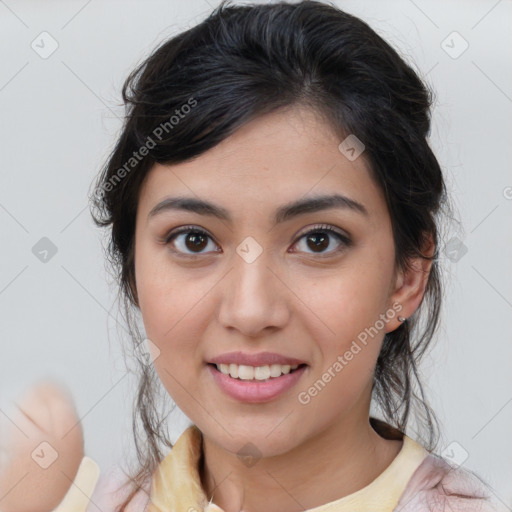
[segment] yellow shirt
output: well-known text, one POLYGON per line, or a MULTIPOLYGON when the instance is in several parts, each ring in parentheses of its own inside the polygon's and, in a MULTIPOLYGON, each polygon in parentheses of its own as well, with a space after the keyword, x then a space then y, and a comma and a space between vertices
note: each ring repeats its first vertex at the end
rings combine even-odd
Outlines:
MULTIPOLYGON (((180 437, 169 454, 162 461, 153 476, 151 491, 151 501, 147 512, 189 511, 208 512, 224 512, 221 508, 207 500, 201 485, 198 467, 199 459, 201 455, 201 432, 193 424, 180 437)), ((404 436, 401 450, 386 470, 367 486, 352 494, 326 504, 310 509, 305 512, 390 512, 394 509, 414 472, 428 455, 427 451, 419 444, 408 436, 404 436)))
MULTIPOLYGON (((208 501, 201 484, 198 465, 202 450, 202 434, 196 426, 192 425, 185 430, 169 453, 160 463, 152 478, 150 502, 146 504, 148 497, 144 497, 145 506, 141 505, 140 512, 224 512, 220 507, 208 501)), ((414 472, 429 454, 419 443, 404 435, 402 449, 388 467, 370 484, 352 494, 308 510, 304 512, 392 512, 396 506, 414 472)), ((54 512, 84 512, 88 510, 98 510, 93 506, 87 508, 99 475, 99 469, 96 463, 88 457, 84 457, 74 482, 65 498, 54 512)), ((114 512, 111 501, 103 507, 96 503, 103 512, 114 512)), ((139 507, 130 509, 139 512, 139 507)))

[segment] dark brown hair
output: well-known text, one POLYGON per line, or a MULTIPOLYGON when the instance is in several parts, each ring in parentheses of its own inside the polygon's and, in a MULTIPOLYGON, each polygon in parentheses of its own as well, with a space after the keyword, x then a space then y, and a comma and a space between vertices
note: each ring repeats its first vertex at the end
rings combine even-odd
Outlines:
MULTIPOLYGON (((374 428, 389 438, 405 432, 412 410, 421 430, 417 433, 426 448, 433 452, 439 439, 436 417, 426 401, 418 374, 417 365, 432 341, 439 322, 442 294, 438 256, 440 216, 448 201, 441 168, 428 143, 432 94, 410 65, 364 22, 332 5, 314 1, 294 3, 276 2, 271 4, 234 6, 224 1, 202 22, 164 42, 127 77, 122 90, 127 117, 116 144, 96 182, 91 198, 96 225, 111 228, 107 255, 118 280, 131 336, 131 352, 142 340, 135 318, 138 307, 134 270, 134 240, 136 212, 141 185, 154 164, 182 163, 209 150, 254 118, 286 107, 307 106, 318 112, 342 139, 353 133, 365 146, 365 155, 375 181, 383 191, 392 222, 397 269, 406 269, 411 258, 421 257, 433 260, 421 307, 394 331, 386 334, 375 370, 372 396, 387 422, 371 419, 374 428), (437 248, 432 258, 422 252, 429 236, 437 248)), ((134 406, 133 430, 140 468, 131 479, 133 491, 121 507, 122 511, 142 484, 147 483, 163 456, 162 448, 172 448, 164 423, 167 415, 157 409, 162 386, 151 365, 139 364, 140 381, 134 406)))

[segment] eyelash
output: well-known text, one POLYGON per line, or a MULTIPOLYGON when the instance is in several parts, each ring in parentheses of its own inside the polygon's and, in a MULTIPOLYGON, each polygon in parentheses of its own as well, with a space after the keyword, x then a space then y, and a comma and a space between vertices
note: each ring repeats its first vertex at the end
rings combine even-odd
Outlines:
MULTIPOLYGON (((299 235, 297 239, 294 243, 294 245, 303 238, 313 233, 327 233, 336 237, 342 244, 342 246, 334 250, 327 253, 316 253, 321 257, 325 257, 342 251, 344 248, 352 245, 352 241, 345 235, 327 225, 323 224, 324 225, 316 225, 307 231, 299 235)), ((165 245, 169 244, 175 238, 180 234, 185 233, 189 234, 191 233, 203 235, 211 239, 213 238, 206 232, 202 229, 192 225, 183 226, 170 233, 165 238, 165 245)), ((172 251, 182 257, 189 258, 193 258, 204 253, 184 253, 174 250, 172 251)), ((311 255, 315 253, 307 253, 311 255)))

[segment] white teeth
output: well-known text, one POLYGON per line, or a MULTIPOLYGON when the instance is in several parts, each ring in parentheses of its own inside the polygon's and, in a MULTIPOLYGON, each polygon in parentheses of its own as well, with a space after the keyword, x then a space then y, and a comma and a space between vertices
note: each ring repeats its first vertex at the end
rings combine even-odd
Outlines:
POLYGON ((270 365, 270 376, 273 377, 279 377, 281 374, 281 365, 277 364, 274 364, 270 365))
POLYGON ((268 365, 267 366, 255 367, 254 370, 254 378, 257 380, 264 380, 269 378, 270 376, 270 369, 268 365))
POLYGON ((222 373, 241 380, 266 380, 272 377, 278 377, 284 374, 288 374, 292 370, 297 369, 299 365, 286 365, 274 364, 255 367, 246 365, 226 364, 222 363, 216 365, 217 369, 222 373))
POLYGON ((239 365, 238 370, 238 378, 242 380, 252 380, 254 377, 254 367, 250 366, 243 365, 239 365))
POLYGON ((238 365, 234 364, 230 364, 229 367, 229 375, 234 378, 238 378, 238 365))

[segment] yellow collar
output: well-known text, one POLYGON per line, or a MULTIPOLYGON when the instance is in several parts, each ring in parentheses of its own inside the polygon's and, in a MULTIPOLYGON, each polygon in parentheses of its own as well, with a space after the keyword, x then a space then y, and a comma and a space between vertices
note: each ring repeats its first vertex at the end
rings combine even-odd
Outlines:
MULTIPOLYGON (((198 466, 202 453, 202 434, 196 426, 192 425, 186 429, 177 441, 171 451, 161 462, 153 475, 151 489, 151 498, 147 512, 185 512, 189 511, 200 512, 224 512, 221 508, 208 501, 201 484, 198 466)), ((394 509, 414 472, 428 454, 422 446, 408 436, 404 436, 402 449, 385 471, 367 486, 354 493, 329 503, 316 507, 304 512, 351 512, 356 509, 371 510, 375 512, 390 512, 394 509)))

